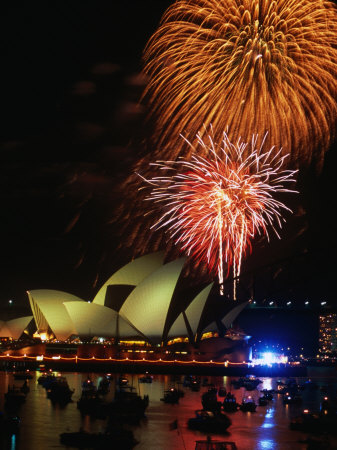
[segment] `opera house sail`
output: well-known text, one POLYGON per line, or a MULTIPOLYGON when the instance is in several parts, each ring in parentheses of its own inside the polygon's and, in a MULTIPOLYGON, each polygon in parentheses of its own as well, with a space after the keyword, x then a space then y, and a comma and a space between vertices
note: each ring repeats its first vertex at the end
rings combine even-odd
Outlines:
MULTIPOLYGON (((176 342, 184 343, 186 349, 185 353, 197 357, 202 353, 206 355, 211 351, 215 359, 217 355, 214 349, 219 349, 218 357, 236 358, 232 348, 238 348, 240 338, 244 347, 247 340, 228 334, 224 335, 223 330, 230 329, 232 323, 248 302, 234 303, 228 302, 220 318, 222 331, 218 327, 219 321, 204 322, 204 314, 212 292, 213 282, 203 287, 185 306, 181 306, 179 291, 182 270, 185 262, 185 257, 165 263, 163 251, 142 256, 130 262, 111 275, 98 291, 94 298, 85 300, 66 292, 54 290, 42 289, 32 290, 27 292, 37 331, 35 335, 48 342, 72 342, 76 339, 80 342, 109 342, 111 345, 130 342, 143 342, 143 345, 166 347, 166 353, 173 352, 176 342), (212 337, 212 349, 205 349, 211 340, 204 337, 212 337)), ((8 323, 6 333, 18 336, 18 333, 10 331, 8 323)), ((0 326, 5 327, 3 322, 0 326)))

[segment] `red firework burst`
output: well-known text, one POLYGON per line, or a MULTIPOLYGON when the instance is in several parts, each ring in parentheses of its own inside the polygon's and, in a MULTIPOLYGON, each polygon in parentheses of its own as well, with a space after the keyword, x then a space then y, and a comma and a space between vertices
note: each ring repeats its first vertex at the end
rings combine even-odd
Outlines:
POLYGON ((295 171, 282 169, 286 156, 281 156, 281 150, 275 151, 274 147, 263 153, 263 142, 260 148, 256 149, 257 135, 252 136, 251 149, 247 149, 248 144, 239 140, 235 145, 229 141, 228 135, 224 132, 222 146, 217 145, 209 135, 207 144, 198 133, 198 143, 209 156, 205 158, 196 156, 196 151, 190 161, 183 160, 173 161, 160 161, 151 164, 164 171, 164 175, 144 180, 153 187, 146 200, 152 201, 161 212, 160 219, 151 227, 157 229, 164 228, 174 243, 191 258, 206 261, 209 271, 218 275, 220 287, 224 280, 223 264, 227 264, 227 277, 232 267, 234 280, 240 276, 242 258, 251 247, 252 240, 257 234, 264 235, 269 239, 268 228, 273 229, 279 238, 278 230, 285 220, 282 211, 292 211, 273 196, 280 192, 297 192, 284 187, 285 182, 294 182, 295 171))

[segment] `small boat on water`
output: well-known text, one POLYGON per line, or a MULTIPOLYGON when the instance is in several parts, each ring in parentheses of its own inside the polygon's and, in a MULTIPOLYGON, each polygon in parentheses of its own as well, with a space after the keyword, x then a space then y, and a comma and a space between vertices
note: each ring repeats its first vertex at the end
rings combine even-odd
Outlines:
POLYGON ((220 388, 219 386, 218 392, 218 396, 221 397, 226 397, 227 392, 225 387, 221 386, 220 388))
POLYGON ((164 397, 160 399, 165 403, 174 404, 175 404, 179 403, 179 399, 181 396, 178 390, 179 389, 172 388, 168 390, 165 390, 164 393, 164 397))
POLYGON ((195 392, 196 392, 200 391, 200 387, 201 383, 200 379, 199 379, 195 377, 193 377, 193 378, 190 385, 190 389, 195 392))
POLYGON ((188 419, 188 428, 205 432, 220 433, 225 433, 232 422, 229 417, 225 414, 221 412, 215 413, 211 411, 202 410, 195 411, 195 417, 188 419))
POLYGON ((47 397, 53 402, 63 404, 69 403, 74 392, 74 390, 70 389, 66 378, 61 376, 55 378, 46 391, 47 391, 47 397))
POLYGON ((20 388, 20 391, 25 394, 27 394, 30 390, 30 389, 28 385, 27 380, 25 380, 23 384, 20 388))
POLYGON ((201 401, 203 409, 206 410, 214 412, 219 412, 221 409, 221 402, 219 402, 217 398, 217 394, 215 390, 210 389, 201 396, 201 401))
POLYGON ((104 376, 99 382, 97 390, 97 393, 100 395, 105 395, 109 392, 110 382, 110 377, 106 376, 104 376))
POLYGON ((301 395, 297 393, 293 394, 286 392, 283 397, 283 404, 289 404, 287 405, 296 404, 300 404, 302 403, 302 399, 301 395))
POLYGON ((83 415, 88 415, 94 418, 101 419, 106 419, 107 415, 107 405, 97 393, 88 391, 83 391, 81 397, 77 402, 77 409, 79 409, 83 415))
POLYGON ((233 380, 232 383, 235 389, 239 389, 242 387, 249 391, 255 390, 257 387, 261 382, 261 380, 252 375, 244 377, 241 377, 237 380, 233 380))
POLYGON ((260 396, 262 397, 259 397, 258 401, 258 405, 261 406, 267 406, 268 404, 268 399, 264 396, 260 396))
POLYGON ((87 379, 82 382, 82 392, 96 392, 97 390, 96 386, 95 386, 93 381, 91 380, 89 376, 88 375, 87 379))
POLYGON ((228 392, 222 404, 223 411, 226 412, 234 412, 238 411, 240 405, 237 403, 236 398, 234 395, 229 392, 228 392))
POLYGON ((138 424, 145 416, 145 412, 149 404, 149 397, 145 394, 143 398, 135 392, 133 387, 125 386, 116 391, 114 401, 108 404, 106 408, 109 424, 120 423, 125 423, 138 424))
POLYGON ((153 379, 153 376, 149 375, 150 374, 145 374, 145 375, 139 378, 139 382, 142 383, 152 383, 153 379))
POLYGON ((127 386, 129 382, 128 378, 125 376, 120 376, 118 380, 119 387, 120 386, 127 386))
POLYGON ((38 381, 37 379, 38 384, 42 385, 45 389, 48 389, 51 383, 55 380, 56 376, 56 375, 52 373, 44 372, 39 376, 38 381))
POLYGON ((262 391, 261 389, 261 392, 265 398, 269 401, 273 400, 273 396, 274 390, 263 389, 262 391))
POLYGON ((336 412, 327 414, 323 413, 313 413, 306 409, 301 414, 290 421, 290 429, 293 430, 300 431, 308 433, 320 433, 318 434, 327 433, 333 435, 337 435, 336 416, 336 412))
POLYGON ((15 380, 25 380, 32 379, 33 377, 29 370, 25 370, 27 371, 18 372, 14 372, 14 376, 13 374, 15 380))
POLYGON ((245 397, 242 399, 242 403, 240 406, 240 410, 244 412, 255 412, 257 406, 254 400, 251 396, 247 396, 249 397, 245 397))

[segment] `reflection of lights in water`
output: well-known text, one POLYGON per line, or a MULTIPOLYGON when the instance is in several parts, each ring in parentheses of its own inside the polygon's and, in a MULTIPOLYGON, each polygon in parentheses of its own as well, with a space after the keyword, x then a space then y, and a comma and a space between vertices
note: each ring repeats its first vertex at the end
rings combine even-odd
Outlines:
POLYGON ((272 449, 276 448, 276 445, 274 441, 270 440, 262 440, 259 442, 259 446, 258 448, 262 450, 272 449))
POLYGON ((267 379, 263 379, 263 389, 271 390, 272 388, 272 379, 270 378, 265 378, 267 379))
MULTIPOLYGON (((265 429, 268 428, 272 428, 275 426, 274 419, 274 415, 275 409, 272 407, 266 411, 264 423, 260 427, 265 429)), ((271 447, 260 447, 263 448, 273 448, 271 447)))
POLYGON ((16 436, 14 433, 11 437, 11 450, 16 450, 16 436))

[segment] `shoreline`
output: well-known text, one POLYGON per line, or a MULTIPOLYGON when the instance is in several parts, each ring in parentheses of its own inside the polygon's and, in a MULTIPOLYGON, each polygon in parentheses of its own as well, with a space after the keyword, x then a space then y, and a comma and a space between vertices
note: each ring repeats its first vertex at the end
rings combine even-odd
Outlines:
MULTIPOLYGON (((303 366, 297 366, 279 365, 270 367, 264 366, 256 366, 252 367, 247 364, 237 364, 234 366, 225 366, 225 363, 187 361, 155 361, 129 360, 114 361, 110 360, 95 360, 91 359, 85 360, 71 358, 57 359, 46 357, 40 360, 30 357, 6 357, 2 356, 0 362, 0 370, 5 371, 18 371, 29 370, 42 371, 51 369, 56 371, 65 372, 88 372, 135 373, 168 374, 179 375, 190 374, 194 375, 235 376, 239 376, 253 375, 259 377, 307 377, 309 373, 309 367, 303 366)), ((337 368, 332 367, 332 371, 337 368)))

